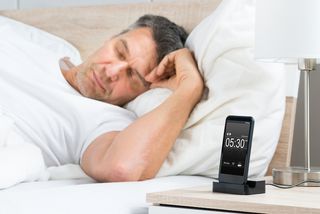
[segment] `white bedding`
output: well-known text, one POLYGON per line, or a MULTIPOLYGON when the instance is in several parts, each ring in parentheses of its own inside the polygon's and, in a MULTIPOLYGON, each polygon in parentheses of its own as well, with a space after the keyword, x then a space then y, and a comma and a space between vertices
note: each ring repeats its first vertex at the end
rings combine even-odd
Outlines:
MULTIPOLYGON (((3 60, 0 69, 1 75, 5 75, 6 72, 16 68, 15 66, 21 57, 20 61, 29 62, 24 68, 19 68, 19 72, 24 69, 32 68, 37 65, 45 70, 49 70, 53 66, 48 62, 54 58, 58 63, 58 59, 68 55, 75 64, 81 63, 80 55, 77 49, 64 40, 41 30, 7 18, 0 16, 0 30, 1 34, 0 55, 4 55, 3 59, 12 54, 16 56, 16 61, 12 60, 3 60), (40 56, 41 58, 37 62, 33 62, 32 56, 40 56), (12 38, 12 47, 7 43, 12 38), (39 51, 44 49, 45 52, 39 51), (17 45, 16 52, 14 50, 17 45)), ((14 123, 2 109, 2 103, 0 106, 0 148, 0 189, 8 187, 22 181, 32 181, 40 179, 45 180, 51 178, 50 173, 58 172, 60 174, 52 177, 66 178, 60 176, 61 173, 65 167, 60 170, 53 169, 44 172, 44 167, 43 158, 39 149, 31 144, 23 144, 24 140, 16 133, 14 123)), ((67 171, 66 176, 70 178, 79 177, 83 177, 83 174, 78 165, 67 169, 73 169, 67 171)), ((0 90, 6 90, 5 84, 0 84, 0 90)), ((5 98, 1 97, 4 104, 7 102, 5 98)))
POLYGON ((29 183, 24 183, 12 188, 0 191, 0 214, 72 214, 70 213, 80 214, 147 214, 149 205, 146 201, 146 193, 161 191, 178 188, 206 185, 211 185, 213 180, 208 178, 197 176, 174 176, 170 177, 158 178, 140 182, 106 183, 93 183, 92 181, 84 179, 78 180, 65 180, 29 183))

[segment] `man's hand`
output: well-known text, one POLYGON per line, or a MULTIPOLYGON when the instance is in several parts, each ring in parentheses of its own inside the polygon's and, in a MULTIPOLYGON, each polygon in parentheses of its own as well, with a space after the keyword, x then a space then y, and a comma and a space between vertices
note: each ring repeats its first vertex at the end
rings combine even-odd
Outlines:
POLYGON ((152 83, 150 88, 161 87, 168 88, 174 91, 180 88, 184 90, 186 94, 191 93, 195 96, 193 97, 197 102, 200 99, 203 91, 203 81, 200 75, 195 62, 194 58, 192 54, 188 49, 185 48, 172 52, 166 56, 164 58, 156 68, 148 74, 145 78, 147 81, 152 83))

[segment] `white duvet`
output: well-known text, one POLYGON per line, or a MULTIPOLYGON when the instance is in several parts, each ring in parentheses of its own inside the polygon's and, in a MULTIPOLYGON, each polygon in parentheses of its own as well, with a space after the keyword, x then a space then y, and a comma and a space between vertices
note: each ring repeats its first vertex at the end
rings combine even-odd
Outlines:
MULTIPOLYGON (((81 169, 76 165, 71 165, 46 169, 42 154, 39 148, 32 144, 25 143, 23 139, 19 135, 15 133, 15 125, 13 120, 3 111, 0 105, 0 189, 9 187, 23 181, 46 180, 54 178, 63 178, 64 175, 69 178, 85 176, 81 169)), ((21 44, 27 44, 32 43, 45 48, 56 56, 62 57, 69 56, 72 60, 76 64, 81 62, 80 55, 76 48, 75 48, 67 42, 60 38, 35 28, 4 17, 0 17, 0 32, 6 32, 0 34, 0 55, 7 55, 15 52, 9 48, 13 46, 6 45, 7 37, 9 35, 16 39, 16 45, 21 44)), ((5 70, 9 67, 16 68, 16 66, 10 66, 10 63, 17 63, 31 59, 26 58, 20 58, 19 61, 10 61, 2 60, 0 64, 0 72, 5 70)), ((42 59, 36 62, 45 68, 51 66, 45 63, 53 55, 39 55, 38 49, 34 48, 34 55, 38 55, 42 59)), ((32 51, 29 47, 37 47, 35 46, 28 46, 29 51, 25 51, 23 46, 19 46, 20 56, 28 55, 32 51)), ((0 90, 6 90, 3 85, 0 85, 0 90)), ((32 69, 33 63, 27 63, 32 69)))

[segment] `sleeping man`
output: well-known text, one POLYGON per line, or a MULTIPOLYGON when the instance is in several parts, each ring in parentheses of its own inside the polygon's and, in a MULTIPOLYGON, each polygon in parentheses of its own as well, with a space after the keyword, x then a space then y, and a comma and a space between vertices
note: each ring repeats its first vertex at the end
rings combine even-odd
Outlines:
MULTIPOLYGON (((79 164, 86 174, 98 181, 134 181, 152 178, 156 175, 188 118, 193 108, 199 101, 203 91, 203 82, 191 52, 183 47, 187 34, 182 28, 163 17, 146 15, 139 19, 126 30, 110 39, 99 49, 80 65, 61 69, 57 66, 52 71, 34 70, 28 70, 17 72, 1 72, 0 85, 7 89, 0 91, 0 119, 5 122, 1 125, 7 129, 6 136, 2 134, 2 144, 19 146, 32 145, 40 149, 46 166, 57 166, 70 163, 79 164), (158 107, 140 118, 136 118, 134 114, 120 107, 150 88, 165 87, 172 90, 172 94, 158 107)), ((25 180, 33 180, 27 177, 15 181, 15 183, 25 180)), ((2 146, 2 158, 6 157, 2 146)), ((10 177, 12 170, 5 173, 10 177)), ((29 160, 21 160, 26 165, 29 160)))

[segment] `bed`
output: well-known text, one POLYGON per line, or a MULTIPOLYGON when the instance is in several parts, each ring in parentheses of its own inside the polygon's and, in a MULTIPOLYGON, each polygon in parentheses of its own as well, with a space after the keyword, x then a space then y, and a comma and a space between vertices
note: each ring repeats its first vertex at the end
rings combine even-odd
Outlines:
POLYGON ((1 191, 0 196, 1 207, 0 208, 0 213, 62 213, 120 213, 127 213, 144 214, 148 213, 148 205, 145 201, 146 193, 148 192, 166 190, 175 188, 210 184, 212 179, 196 176, 173 176, 169 177, 159 178, 141 182, 109 183, 92 183, 92 181, 84 179, 78 180, 64 180, 44 182, 24 183, 10 189, 1 191))
MULTIPOLYGON (((148 213, 148 205, 145 201, 146 193, 177 188, 211 184, 212 178, 201 176, 180 175, 178 176, 167 176, 139 182, 109 183, 97 183, 87 178, 43 181, 41 182, 23 183, 9 189, 0 191, 0 213, 100 213, 148 213)), ((49 32, 68 41, 77 48, 84 59, 108 37, 120 31, 141 15, 150 13, 163 15, 182 25, 190 31, 205 17, 219 5, 220 0, 190 0, 180 1, 157 3, 98 6, 75 7, 18 11, 0 11, 0 15, 6 16, 49 32), (123 17, 118 14, 125 14, 123 17), (85 37, 81 35, 89 35, 85 37)), ((286 109, 279 142, 276 152, 266 174, 270 176, 272 167, 286 166, 290 165, 294 118, 296 102, 296 97, 286 96, 286 109)))

